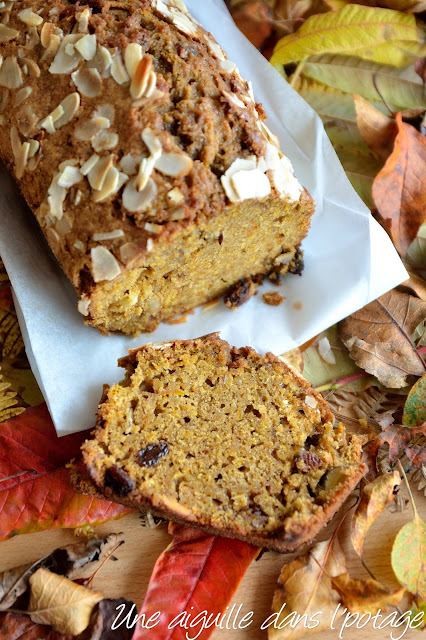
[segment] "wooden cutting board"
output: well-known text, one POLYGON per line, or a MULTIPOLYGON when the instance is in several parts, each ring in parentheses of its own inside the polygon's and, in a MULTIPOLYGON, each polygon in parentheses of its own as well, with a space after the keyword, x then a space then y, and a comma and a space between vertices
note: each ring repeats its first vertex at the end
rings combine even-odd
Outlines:
MULTIPOLYGON (((138 515, 132 514, 120 520, 105 524, 96 529, 99 535, 115 531, 125 533, 126 543, 117 552, 118 561, 107 563, 94 581, 94 588, 102 590, 108 597, 125 597, 134 601, 139 607, 143 599, 156 558, 169 543, 170 538, 164 525, 151 529, 144 527, 138 515)), ((267 640, 266 631, 260 631, 260 624, 268 617, 276 582, 282 567, 289 557, 269 552, 251 565, 234 598, 234 604, 243 605, 240 620, 243 614, 254 611, 253 624, 246 630, 216 630, 212 640, 267 640)), ((367 537, 365 548, 365 560, 371 571, 390 589, 398 586, 390 565, 390 554, 394 538, 401 527, 413 517, 410 505, 402 512, 393 512, 393 506, 388 507, 372 527, 367 537)), ((18 536, 0 544, 0 571, 38 559, 58 547, 75 541, 72 531, 58 530, 18 536)), ((380 640, 389 639, 391 630, 397 640, 405 627, 377 630, 370 625, 360 630, 351 628, 344 630, 343 640, 380 640)), ((340 529, 339 538, 346 555, 349 571, 352 577, 364 578, 369 577, 351 547, 349 536, 349 517, 340 529)), ((328 630, 312 636, 320 640, 339 640, 339 626, 334 630, 328 630)), ((426 498, 415 490, 415 496, 420 514, 426 520, 426 498)), ((409 630, 403 636, 404 640, 420 640, 419 631, 409 630)), ((155 629, 147 633, 147 639, 156 640, 155 629)), ((404 605, 400 609, 405 612, 408 607, 404 605)), ((322 539, 328 534, 323 532, 322 539)))

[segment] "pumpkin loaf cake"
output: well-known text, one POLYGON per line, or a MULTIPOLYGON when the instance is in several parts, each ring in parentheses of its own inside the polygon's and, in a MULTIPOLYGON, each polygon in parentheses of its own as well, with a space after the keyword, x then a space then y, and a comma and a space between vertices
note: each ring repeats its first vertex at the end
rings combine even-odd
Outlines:
POLYGON ((121 332, 132 335, 153 330, 163 321, 224 294, 243 278, 286 272, 297 264, 298 249, 309 228, 314 208, 312 199, 295 178, 290 161, 280 151, 278 139, 266 128, 263 107, 255 102, 252 89, 210 34, 190 16, 182 0, 21 0, 0 4, 0 156, 12 171, 51 248, 80 297, 78 308, 87 322, 103 332, 121 332))
POLYGON ((235 349, 214 334, 196 340, 143 346, 118 362, 128 372, 121 383, 106 389, 99 408, 97 426, 92 438, 82 445, 84 464, 91 481, 102 494, 112 500, 220 535, 236 538, 279 551, 291 551, 310 541, 335 513, 366 472, 361 459, 361 440, 347 434, 342 425, 334 426, 334 418, 326 403, 296 371, 271 354, 262 357, 250 348, 235 349))

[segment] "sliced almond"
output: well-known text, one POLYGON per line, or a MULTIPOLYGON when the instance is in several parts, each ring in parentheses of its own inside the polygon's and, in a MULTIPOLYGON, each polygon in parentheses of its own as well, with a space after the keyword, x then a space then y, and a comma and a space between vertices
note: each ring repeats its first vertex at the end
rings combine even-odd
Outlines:
POLYGON ((59 171, 61 172, 67 167, 74 167, 79 165, 79 163, 78 159, 74 158, 70 158, 61 162, 58 167, 59 171))
POLYGON ((72 79, 80 93, 89 98, 93 98, 99 95, 102 91, 102 79, 97 69, 82 68, 71 74, 72 79))
POLYGON ((54 24, 49 22, 45 22, 41 30, 40 35, 40 40, 42 45, 45 49, 49 47, 50 41, 51 36, 54 34, 59 36, 63 34, 62 30, 58 29, 54 24))
POLYGON ((37 78, 40 77, 41 72, 40 68, 37 63, 33 60, 29 58, 24 57, 23 59, 22 57, 22 62, 26 64, 28 69, 29 74, 33 77, 37 78))
POLYGON ((67 215, 64 215, 60 221, 56 222, 55 228, 58 233, 61 237, 65 237, 72 229, 72 223, 70 219, 69 219, 67 215))
POLYGON ((45 61, 50 59, 56 56, 59 50, 61 43, 61 37, 53 33, 50 38, 49 44, 47 48, 41 58, 41 61, 45 61))
POLYGON ((246 158, 237 158, 232 164, 221 178, 222 185, 226 194, 231 202, 239 202, 239 197, 235 190, 231 180, 233 175, 238 172, 249 171, 253 170, 257 168, 257 157, 253 155, 246 158))
POLYGON ((27 104, 22 107, 19 111, 17 115, 17 124, 20 132, 25 136, 29 136, 34 130, 37 124, 39 119, 33 110, 31 106, 27 104))
POLYGON ((45 129, 48 133, 52 135, 56 132, 53 119, 51 115, 49 115, 40 123, 40 127, 45 129))
POLYGON ((57 231, 51 227, 50 227, 46 229, 46 234, 49 245, 55 247, 60 244, 61 240, 61 238, 57 231))
POLYGON ((55 125, 57 129, 69 123, 75 116, 80 106, 80 96, 78 92, 73 92, 63 99, 60 105, 63 110, 63 114, 56 120, 55 125))
POLYGON ((237 65, 228 59, 224 59, 226 60, 221 61, 220 65, 223 70, 228 73, 233 73, 237 71, 238 71, 238 69, 237 65))
POLYGON ((267 196, 271 193, 271 185, 267 176, 260 169, 255 169, 250 171, 241 171, 234 174, 231 178, 231 182, 237 196, 237 201, 243 201, 256 198, 263 198, 267 196))
POLYGON ((112 63, 112 58, 111 54, 107 48, 103 46, 98 46, 96 52, 95 56, 88 63, 88 68, 96 68, 103 77, 107 77, 112 63))
POLYGON ((300 198, 303 189, 296 177, 294 175, 293 167, 290 161, 285 155, 280 158, 280 167, 271 173, 273 173, 273 181, 276 188, 278 190, 282 197, 286 197, 293 201, 297 202, 300 198))
POLYGON ((93 236, 93 240, 97 242, 118 239, 116 238, 124 237, 124 231, 121 229, 116 229, 110 232, 99 233, 95 233, 93 236))
MULTIPOLYGON (((78 206, 80 203, 83 195, 81 190, 79 188, 76 192, 74 199, 74 205, 78 206)), ((77 244, 76 242, 75 244, 77 244)))
POLYGON ((93 154, 82 166, 80 170, 83 176, 87 176, 89 173, 94 167, 100 159, 100 158, 97 154, 93 154))
POLYGON ((9 28, 3 24, 0 24, 0 43, 4 43, 14 39, 18 37, 20 34, 19 30, 9 28))
POLYGON ((49 114, 52 119, 53 123, 56 123, 59 119, 63 117, 64 113, 64 110, 61 104, 60 104, 49 114))
POLYGON ((148 253, 151 253, 153 251, 154 247, 154 242, 152 238, 148 238, 147 240, 146 249, 148 253))
POLYGON ((0 69, 0 86, 2 86, 11 89, 16 89, 21 87, 23 83, 23 79, 21 70, 17 62, 17 58, 13 56, 8 56, 4 61, 0 69))
POLYGON ((176 26, 178 30, 187 35, 193 37, 197 35, 198 31, 196 26, 189 17, 177 9, 172 7, 170 10, 172 14, 172 23, 176 26))
POLYGON ((193 160, 187 154, 181 153, 163 153, 157 160, 155 164, 155 168, 165 175, 175 177, 182 177, 188 175, 191 171, 193 167, 193 160))
POLYGON ((92 269, 92 275, 95 283, 101 282, 106 280, 110 281, 116 278, 120 274, 121 270, 119 264, 113 254, 103 246, 98 246, 91 249, 92 269))
POLYGON ((225 54, 223 50, 219 45, 218 43, 211 39, 207 39, 207 43, 210 51, 212 55, 220 61, 222 61, 226 60, 225 54))
POLYGON ((89 21, 91 14, 91 13, 88 7, 86 7, 83 11, 76 13, 76 18, 78 22, 78 31, 81 33, 85 33, 88 31, 89 21))
POLYGON ((104 151, 111 150, 117 147, 119 143, 119 137, 117 133, 112 132, 105 130, 100 130, 95 136, 92 140, 92 146, 94 150, 98 153, 104 151))
POLYGON ((110 122, 110 127, 113 123, 115 118, 115 109, 113 105, 107 103, 105 104, 99 105, 95 112, 94 113, 94 117, 102 117, 107 118, 110 122))
POLYGON ((103 202, 118 191, 119 187, 119 172, 117 168, 111 165, 105 177, 101 190, 95 192, 93 196, 93 201, 97 203, 99 202, 103 202))
POLYGON ((79 313, 86 317, 90 316, 89 315, 90 299, 89 299, 84 296, 82 296, 78 303, 78 309, 79 313))
POLYGON ((10 138, 12 150, 15 160, 16 163, 21 153, 21 151, 22 143, 17 129, 16 126, 13 125, 10 130, 10 138))
POLYGON ((73 55, 68 55, 66 52, 67 45, 71 44, 75 45, 83 36, 82 34, 69 34, 64 37, 52 63, 49 68, 49 72, 52 74, 70 74, 77 68, 82 58, 81 54, 74 48, 73 55))
POLYGON ((138 163, 137 159, 130 153, 121 158, 120 163, 120 167, 124 173, 130 176, 134 175, 137 171, 138 163))
POLYGON ((70 188, 81 181, 83 176, 78 168, 73 166, 68 166, 63 169, 58 180, 57 184, 61 187, 70 188))
POLYGON ((305 400, 305 404, 311 408, 315 409, 317 406, 318 404, 317 399, 310 395, 306 395, 305 400))
POLYGON ((114 80, 120 85, 122 85, 130 81, 130 78, 127 72, 122 59, 121 55, 119 51, 117 51, 112 58, 111 70, 111 74, 114 80))
POLYGON ((156 159, 158 159, 162 153, 162 145, 160 140, 154 133, 151 128, 147 127, 142 131, 141 137, 143 141, 148 148, 151 155, 156 159))
POLYGON ((108 129, 110 126, 110 122, 107 118, 101 117, 95 117, 90 120, 86 122, 84 122, 77 126, 74 132, 74 136, 78 139, 84 141, 89 141, 93 139, 102 129, 108 129))
POLYGON ((164 17, 171 18, 171 13, 167 5, 161 0, 152 0, 152 6, 160 12, 164 17))
POLYGON ((30 9, 24 9, 17 14, 19 19, 23 22, 29 26, 34 27, 40 26, 43 22, 43 18, 39 15, 35 13, 30 9))
POLYGON ((129 43, 126 48, 124 54, 125 67, 130 78, 133 78, 136 72, 138 65, 141 60, 143 56, 143 50, 141 45, 137 43, 129 43))
POLYGON ((5 109, 7 105, 9 98, 9 93, 7 89, 1 89, 0 92, 0 113, 4 112, 5 109))
POLYGON ((154 94, 156 91, 157 77, 156 73, 152 70, 151 71, 149 77, 147 86, 145 90, 144 95, 146 98, 150 98, 154 96, 154 94))
POLYGON ((15 100, 15 105, 18 106, 27 100, 33 91, 31 87, 28 86, 21 89, 16 93, 15 100))
POLYGON ((29 157, 30 159, 34 157, 39 150, 40 148, 40 144, 38 140, 30 140, 29 142, 30 146, 29 151, 29 157))
POLYGON ((132 213, 137 213, 146 210, 155 198, 157 194, 157 187, 155 183, 152 179, 149 179, 144 191, 138 191, 136 187, 136 179, 133 179, 128 183, 123 192, 123 197, 122 202, 125 209, 132 213))
POLYGON ((40 37, 38 31, 36 27, 29 27, 27 36, 27 40, 26 49, 31 51, 33 49, 38 45, 40 41, 40 37))
POLYGON ((109 170, 113 165, 113 155, 108 155, 110 156, 101 157, 96 163, 90 171, 87 176, 92 189, 100 191, 103 187, 109 170))
POLYGON ((155 163, 155 159, 152 155, 148 158, 143 158, 140 164, 138 173, 135 184, 138 191, 143 191, 147 185, 150 178, 154 169, 155 163))
POLYGON ((47 201, 48 203, 50 214, 53 218, 60 220, 63 216, 63 204, 67 195, 67 191, 64 187, 60 187, 57 183, 59 176, 58 174, 53 180, 49 188, 47 201))
POLYGON ((86 34, 79 41, 75 43, 75 49, 77 49, 85 60, 88 61, 92 60, 96 54, 97 50, 97 43, 95 34, 86 34))
POLYGON ((152 68, 152 60, 151 56, 145 55, 139 62, 135 72, 133 76, 130 88, 130 92, 133 99, 136 100, 142 97, 145 93, 148 86, 149 81, 152 68))
POLYGON ((78 250, 83 252, 85 250, 85 246, 83 242, 79 240, 78 240, 73 244, 74 248, 78 250))
POLYGON ((174 187, 171 191, 168 192, 168 198, 172 204, 177 205, 179 205, 183 203, 185 199, 184 195, 178 187, 174 187))
POLYGON ((154 234, 159 234, 163 229, 162 225, 161 225, 148 222, 144 224, 144 229, 148 232, 154 234))
POLYGON ((141 253, 140 247, 136 244, 132 242, 124 243, 120 248, 120 258, 122 262, 126 265, 128 265, 136 259, 138 258, 141 253))
POLYGON ((222 93, 229 102, 238 108, 242 109, 246 109, 246 105, 242 101, 236 94, 232 94, 229 92, 223 90, 222 93))

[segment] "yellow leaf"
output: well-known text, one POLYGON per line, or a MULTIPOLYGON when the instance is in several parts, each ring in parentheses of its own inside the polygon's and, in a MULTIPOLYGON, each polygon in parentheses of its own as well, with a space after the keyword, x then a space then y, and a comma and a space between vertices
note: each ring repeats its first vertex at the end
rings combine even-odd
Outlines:
POLYGON ((1 374, 0 375, 0 422, 4 422, 6 420, 10 418, 18 415, 24 412, 26 410, 22 407, 16 406, 18 401, 15 392, 11 390, 10 384, 2 379, 1 374))
POLYGON ((92 611, 96 604, 103 599, 103 593, 92 591, 81 586, 68 579, 41 568, 34 573, 29 580, 31 592, 29 608, 31 619, 38 624, 45 624, 53 626, 59 633, 77 635, 83 632, 89 624, 92 611))
POLYGON ((426 523, 422 521, 416 512, 414 520, 408 523, 400 530, 395 539, 392 550, 391 558, 393 570, 400 584, 407 588, 413 595, 422 600, 426 600, 426 523))
MULTIPOLYGON (((336 53, 350 55, 355 55, 368 60, 383 62, 384 52, 380 45, 391 45, 396 42, 418 42, 418 36, 416 22, 413 16, 386 9, 368 7, 352 4, 335 11, 314 15, 308 18, 298 31, 281 39, 278 43, 271 59, 272 64, 279 63, 283 64, 303 60, 317 54, 326 53, 336 53)), ((404 64, 403 57, 394 52, 396 66, 404 64)))
POLYGON ((0 308, 0 349, 1 351, 0 360, 8 359, 9 360, 14 360, 24 348, 24 344, 22 339, 18 321, 15 313, 0 308))
POLYGON ((353 516, 351 524, 351 538, 352 544, 357 554, 362 557, 363 548, 365 537, 369 529, 378 516, 382 513, 385 507, 393 500, 395 488, 399 486, 401 482, 401 477, 397 470, 392 473, 380 476, 364 488, 360 501, 353 516))
POLYGON ((332 579, 332 583, 335 590, 340 594, 344 606, 352 613, 358 613, 361 615, 369 613, 374 615, 381 610, 385 610, 390 606, 396 607, 399 603, 404 595, 405 589, 401 588, 391 593, 378 582, 372 579, 360 580, 351 578, 347 573, 336 577, 332 579))

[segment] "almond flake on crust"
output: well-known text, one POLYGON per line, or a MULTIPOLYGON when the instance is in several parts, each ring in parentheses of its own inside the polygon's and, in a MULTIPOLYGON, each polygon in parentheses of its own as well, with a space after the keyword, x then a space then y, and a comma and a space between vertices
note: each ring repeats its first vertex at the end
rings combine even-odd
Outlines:
POLYGON ((121 272, 120 266, 114 255, 109 250, 102 246, 98 246, 91 249, 92 271, 93 279, 95 283, 101 282, 106 280, 110 281, 115 279, 121 272))
POLYGON ((0 43, 4 43, 14 39, 18 37, 20 34, 19 30, 13 29, 8 27, 3 24, 0 24, 0 43))
POLYGON ((63 169, 63 170, 58 180, 57 184, 62 187, 70 188, 82 180, 83 177, 78 167, 68 166, 63 169))
POLYGON ((17 89, 21 87, 23 83, 23 79, 21 69, 18 64, 16 56, 8 56, 4 61, 0 68, 0 86, 10 89, 17 89))
POLYGON ((98 155, 98 160, 90 170, 87 176, 91 187, 95 190, 98 191, 102 190, 105 181, 110 168, 113 166, 113 155, 108 155, 110 156, 100 157, 98 155))
POLYGON ((73 92, 63 99, 60 105, 63 109, 63 113, 55 122, 55 127, 58 129, 67 124, 72 120, 77 113, 80 106, 80 96, 78 92, 73 92))
POLYGON ((78 41, 74 45, 76 50, 83 56, 84 60, 89 61, 93 59, 96 54, 97 50, 97 43, 95 34, 86 34, 78 41))
POLYGON ((193 167, 193 161, 191 157, 184 153, 177 153, 174 152, 170 153, 164 153, 155 161, 155 168, 165 175, 173 177, 182 177, 188 175, 191 171, 193 167))
POLYGON ((138 65, 144 54, 142 47, 139 43, 131 43, 127 45, 124 54, 124 60, 126 69, 128 74, 130 78, 133 78, 138 66, 138 65))
POLYGON ((142 191, 139 191, 136 186, 136 177, 126 185, 126 186, 123 192, 122 202, 125 209, 132 213, 137 213, 146 210, 157 195, 157 187, 154 181, 150 178, 142 191))
POLYGON ((90 299, 85 297, 84 294, 80 299, 78 303, 78 310, 83 316, 88 317, 89 315, 90 299))
POLYGON ((118 50, 112 57, 111 72, 112 77, 117 83, 117 84, 121 85, 125 84, 131 80, 127 72, 122 59, 121 55, 118 50))
POLYGON ((93 236, 93 240, 97 242, 102 241, 104 241, 116 239, 124 236, 125 235, 123 230, 121 229, 117 229, 110 232, 99 233, 95 233, 93 236))
POLYGON ((71 74, 72 79, 80 93, 86 97, 93 98, 99 95, 102 91, 102 77, 97 69, 81 68, 71 74))
POLYGON ((55 57, 49 68, 49 72, 52 74, 70 74, 76 69, 83 58, 74 46, 72 55, 69 55, 66 51, 68 45, 70 44, 75 45, 80 39, 84 37, 82 34, 69 34, 64 37, 55 56, 55 57))
POLYGON ((19 19, 26 24, 31 27, 35 27, 39 26, 43 23, 43 19, 39 14, 35 13, 30 9, 24 9, 17 14, 19 19))
POLYGON ((261 170, 256 168, 250 171, 240 171, 232 175, 231 180, 232 187, 237 195, 237 201, 242 201, 254 198, 263 198, 271 194, 271 185, 268 178, 261 170))

